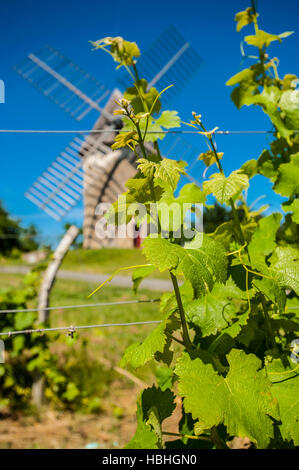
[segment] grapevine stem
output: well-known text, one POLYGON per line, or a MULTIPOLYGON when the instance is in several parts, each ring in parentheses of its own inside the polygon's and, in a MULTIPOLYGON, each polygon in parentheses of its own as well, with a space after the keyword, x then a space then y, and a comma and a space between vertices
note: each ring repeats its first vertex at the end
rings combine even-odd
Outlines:
POLYGON ((202 440, 211 442, 211 439, 207 437, 203 436, 185 435, 184 435, 177 433, 163 431, 162 434, 165 435, 178 437, 183 438, 199 440, 202 440))
POLYGON ((218 154, 215 147, 212 136, 208 134, 207 130, 206 129, 202 123, 200 123, 201 128, 203 129, 206 134, 207 132, 207 136, 212 147, 216 160, 218 168, 220 172, 220 173, 224 175, 224 172, 218 156, 218 154))
POLYGON ((265 299, 263 295, 261 295, 261 301, 266 321, 269 334, 269 337, 271 341, 273 348, 276 348, 276 344, 275 337, 271 324, 271 321, 268 313, 267 306, 265 299))
MULTIPOLYGON (((133 80, 134 81, 135 81, 134 76, 131 71, 127 65, 124 65, 125 68, 130 76, 133 80)), ((109 53, 108 50, 107 52, 109 53)))
POLYGON ((147 158, 145 149, 143 140, 142 135, 141 133, 139 124, 136 121, 135 125, 138 133, 139 138, 139 142, 144 158, 147 158))
MULTIPOLYGON (((179 288, 176 276, 170 271, 171 278, 173 285, 178 305, 181 320, 182 328, 183 344, 189 352, 192 348, 192 344, 189 335, 186 321, 185 314, 179 289, 179 288)), ((161 231, 161 227, 159 217, 157 214, 159 234, 161 231)), ((156 145, 156 149, 160 157, 161 157, 160 151, 159 149, 158 142, 156 145)), ((152 184, 151 185, 151 190, 153 194, 153 199, 155 199, 154 196, 152 184)), ((174 338, 177 341, 181 343, 180 341, 174 338)), ((139 128, 139 132, 140 134, 140 130, 139 128)), ((137 130, 139 127, 138 125, 137 130)))
MULTIPOLYGON (((140 79, 136 65, 133 62, 133 68, 135 76, 136 81, 134 84, 134 85, 137 90, 138 94, 143 106, 145 112, 148 112, 148 107, 146 101, 142 98, 144 98, 143 93, 142 87, 140 87, 135 83, 140 83, 140 79)), ((133 75, 133 79, 134 81, 134 77, 133 75)))
POLYGON ((162 158, 158 143, 156 140, 154 143, 154 146, 157 152, 157 154, 162 161, 162 158))
POLYGON ((179 339, 172 335, 169 335, 170 338, 175 341, 184 346, 184 345, 183 341, 179 340, 179 339))
POLYGON ((216 426, 213 426, 211 430, 211 434, 212 440, 214 443, 216 447, 216 449, 222 449, 223 447, 223 445, 221 439, 220 439, 218 431, 216 426))
POLYGON ((179 288, 176 276, 170 271, 171 278, 173 285, 176 297, 180 315, 182 327, 182 333, 184 344, 187 350, 190 351, 192 348, 192 344, 189 335, 186 321, 185 314, 179 289, 179 288))
MULTIPOLYGON (((229 200, 235 222, 237 227, 238 227, 239 237, 242 244, 243 245, 245 245, 245 241, 238 213, 235 207, 234 201, 231 197, 229 200)), ((248 253, 247 246, 245 246, 245 249, 248 255, 248 253)))
MULTIPOLYGON (((238 229, 240 242, 244 245, 245 241, 240 221, 238 213, 233 200, 231 197, 229 200, 235 222, 238 229)), ((215 156, 218 168, 221 174, 224 175, 224 171, 220 162, 216 148, 211 135, 208 135, 208 138, 215 156)), ((201 128, 206 132, 207 132, 203 124, 201 122, 200 124, 201 128)), ((249 259, 249 254, 246 246, 245 249, 249 259)))
POLYGON ((139 83, 140 79, 137 68, 134 62, 133 65, 133 69, 135 74, 136 80, 137 81, 138 81, 139 83))
POLYGON ((254 0, 251 0, 251 5, 253 12, 253 20, 255 32, 255 34, 257 34, 259 30, 257 20, 257 13, 254 0))

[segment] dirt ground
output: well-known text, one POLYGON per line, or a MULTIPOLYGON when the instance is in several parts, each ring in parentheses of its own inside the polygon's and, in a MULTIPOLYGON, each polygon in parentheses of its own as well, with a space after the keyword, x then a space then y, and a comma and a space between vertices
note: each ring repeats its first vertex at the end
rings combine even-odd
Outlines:
MULTIPOLYGON (((94 448, 105 449, 122 448, 134 435, 136 428, 136 400, 141 388, 137 386, 125 389, 122 381, 122 387, 116 390, 115 383, 113 396, 103 401, 103 410, 98 414, 91 414, 87 415, 66 411, 60 412, 45 408, 40 412, 39 416, 0 416, 0 449, 71 449, 94 448), (117 412, 122 409, 122 413, 117 412)), ((165 430, 172 432, 176 432, 176 423, 179 418, 179 406, 174 415, 165 422, 165 430)))
POLYGON ((102 412, 95 414, 82 414, 65 411, 59 412, 46 407, 36 416, 3 416, 0 420, 0 448, 17 449, 25 448, 48 449, 79 449, 91 447, 96 448, 122 448, 134 434, 136 426, 135 412, 136 408, 136 397, 141 389, 136 388, 124 389, 120 393, 114 394, 113 403, 107 400, 103 402, 102 412), (115 402, 122 411, 121 415, 115 412, 115 402))

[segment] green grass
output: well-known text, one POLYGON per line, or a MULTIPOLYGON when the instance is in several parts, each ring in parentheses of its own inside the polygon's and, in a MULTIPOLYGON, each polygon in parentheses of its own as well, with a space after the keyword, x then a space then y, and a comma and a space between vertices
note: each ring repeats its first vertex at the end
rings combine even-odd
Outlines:
MULTIPOLYGON (((140 250, 133 249, 103 248, 105 249, 93 250, 80 249, 74 250, 70 250, 64 260, 61 269, 63 269, 94 273, 105 273, 112 274, 118 269, 124 267, 133 266, 146 263, 148 262, 140 250)), ((169 275, 166 273, 161 273, 157 270, 155 270, 150 277, 157 278, 169 279, 169 275)), ((125 270, 118 273, 125 276, 131 276, 133 270, 125 270)))
MULTIPOLYGON (((82 249, 70 250, 63 261, 62 269, 81 270, 88 272, 112 273, 121 267, 124 267, 134 265, 143 264, 147 262, 141 251, 142 250, 132 249, 104 248, 106 249, 90 250, 82 249)), ((130 272, 124 270, 123 274, 130 275, 130 272)))
MULTIPOLYGON (((95 250, 79 249, 73 249, 68 252, 62 264, 61 269, 80 272, 112 274, 119 268, 144 264, 148 262, 142 253, 142 250, 135 249, 107 248, 95 250)), ((15 266, 16 265, 29 265, 20 258, 16 259, 8 258, 2 261, 3 265, 15 266)), ((148 277, 162 279, 170 279, 167 272, 160 273, 157 269, 148 277)), ((131 276, 134 269, 129 269, 120 272, 119 274, 125 276, 131 276)))
MULTIPOLYGON (((67 310, 62 309, 51 311, 50 316, 50 322, 51 326, 89 325, 94 324, 159 320, 161 316, 159 309, 159 303, 150 303, 134 304, 99 307, 79 308, 67 310)), ((141 289, 136 296, 131 289, 105 285, 102 290, 96 293, 92 298, 88 299, 88 295, 97 285, 93 283, 87 282, 58 279, 55 284, 51 293, 50 302, 51 306, 75 305, 138 299, 158 299, 162 293, 141 289)), ((134 342, 143 340, 156 325, 128 326, 80 330, 78 344, 81 337, 89 340, 88 350, 92 357, 103 357, 114 363, 118 363, 127 347, 134 342)), ((23 275, 0 273, 0 288, 12 286, 18 288, 22 283, 23 275)), ((53 338, 53 350, 58 351, 65 346, 67 332, 49 333, 53 338)), ((139 376, 148 375, 148 371, 140 371, 139 376)))
MULTIPOLYGON (((132 304, 101 307, 81 308, 70 310, 56 310, 51 313, 51 324, 54 326, 71 325, 80 325, 144 321, 160 319, 159 307, 159 303, 145 303, 143 304, 132 304)), ((87 300, 87 296, 96 286, 96 284, 84 282, 74 282, 58 279, 51 296, 51 306, 61 305, 82 304, 89 304, 103 302, 122 301, 140 299, 152 299, 159 298, 159 293, 145 290, 141 290, 137 296, 129 289, 110 286, 106 286, 91 298, 87 300)), ((116 327, 88 330, 82 332, 85 336, 105 339, 105 347, 104 356, 109 352, 114 354, 123 352, 130 342, 141 340, 153 326, 148 326, 116 327)))

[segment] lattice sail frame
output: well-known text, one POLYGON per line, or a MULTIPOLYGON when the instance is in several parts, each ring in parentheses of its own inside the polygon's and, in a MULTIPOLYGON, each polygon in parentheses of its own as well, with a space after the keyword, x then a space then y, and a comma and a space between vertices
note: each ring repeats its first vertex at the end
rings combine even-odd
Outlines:
POLYGON ((43 94, 78 121, 80 121, 93 111, 96 111, 97 115, 103 112, 103 108, 99 105, 112 93, 109 89, 62 54, 57 50, 47 45, 35 53, 30 53, 19 65, 14 67, 16 72, 43 94))
MULTIPOLYGON (((136 173, 135 155, 127 149, 115 153, 110 150, 120 124, 113 112, 115 100, 122 96, 120 90, 110 90, 79 67, 72 61, 53 48, 46 46, 36 53, 32 53, 14 70, 52 101, 79 122, 92 112, 97 118, 93 129, 106 129, 113 132, 90 134, 85 138, 81 135, 77 135, 26 192, 25 196, 38 207, 57 221, 61 220, 78 202, 84 194, 84 242, 86 247, 97 247, 100 243, 95 238, 95 226, 97 219, 95 212, 97 204, 102 201, 113 202, 125 189, 125 182, 136 173)), ((177 31, 172 26, 158 38, 149 50, 144 53, 138 63, 141 76, 148 78, 149 86, 158 86, 162 89, 173 80, 176 84, 167 95, 167 102, 171 100, 175 95, 196 72, 201 64, 201 60, 198 55, 177 31), (159 45, 160 55, 156 53, 159 45)), ((167 148, 166 156, 178 155, 180 159, 193 160, 193 165, 199 151, 179 136, 168 135, 163 141, 162 149, 167 148)), ((122 75, 119 81, 124 88, 129 84, 122 75)))
MULTIPOLYGON (((169 89, 163 96, 163 104, 168 106, 171 101, 194 76, 198 71, 203 62, 199 55, 191 45, 176 29, 174 26, 169 26, 161 35, 157 37, 149 48, 143 52, 138 60, 138 69, 140 77, 146 78, 148 82, 148 88, 154 86, 159 88, 159 92, 171 84, 175 84, 175 86, 169 89)), ((124 69, 118 76, 117 81, 121 89, 125 89, 131 85, 130 78, 124 69)))

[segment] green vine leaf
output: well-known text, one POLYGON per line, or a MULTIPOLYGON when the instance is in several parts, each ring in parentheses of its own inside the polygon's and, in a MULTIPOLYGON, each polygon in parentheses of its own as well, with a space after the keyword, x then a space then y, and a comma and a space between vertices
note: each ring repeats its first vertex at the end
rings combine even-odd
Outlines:
POLYGON ((156 374, 157 381, 159 388, 163 391, 167 389, 171 389, 173 382, 173 369, 169 367, 165 366, 159 366, 156 370, 155 376, 156 374))
POLYGON ((205 201, 205 196, 203 192, 200 187, 193 183, 189 183, 184 185, 180 191, 179 196, 176 200, 180 202, 181 203, 191 203, 189 204, 204 203, 205 201))
POLYGON ((125 367, 129 365, 135 369, 145 365, 148 362, 154 359, 156 353, 159 352, 163 353, 166 342, 167 337, 164 331, 165 329, 165 324, 163 323, 157 326, 146 338, 143 342, 134 343, 127 348, 122 358, 120 365, 121 367, 125 367))
POLYGON ((131 204, 134 205, 135 203, 148 204, 151 202, 159 201, 164 190, 158 185, 152 186, 150 178, 144 177, 139 171, 135 177, 128 180, 126 184, 128 191, 120 195, 117 200, 112 205, 108 212, 104 215, 108 223, 115 223, 116 225, 129 223, 134 215, 136 222, 142 220, 142 215, 135 214, 128 210, 131 204))
MULTIPOLYGON (((151 116, 144 116, 144 111, 136 116, 139 118, 139 126, 143 137, 145 133, 145 142, 153 142, 157 140, 163 140, 166 134, 162 132, 166 129, 180 127, 180 119, 178 115, 177 111, 171 111, 167 110, 162 112, 160 116, 156 120, 151 116)), ((125 117, 123 119, 124 125, 123 130, 129 131, 135 129, 133 122, 129 118, 125 117)))
POLYGON ((157 164, 155 174, 155 182, 166 189, 170 188, 174 191, 175 190, 181 174, 185 174, 184 167, 186 165, 185 162, 180 162, 173 160, 168 159, 164 157, 161 162, 157 164))
POLYGON ((299 224, 299 198, 297 198, 290 202, 283 203, 282 207, 285 212, 292 212, 292 217, 293 221, 297 224, 299 224))
POLYGON ((153 386, 143 391, 142 395, 142 399, 143 411, 145 415, 151 408, 153 403, 155 403, 156 410, 160 423, 161 423, 167 418, 171 415, 175 408, 174 398, 174 394, 169 390, 162 391, 162 390, 153 386))
POLYGON ((285 32, 278 35, 271 34, 259 29, 255 35, 253 35, 245 36, 245 40, 248 44, 256 47, 260 49, 266 48, 272 43, 270 42, 277 41, 282 42, 282 38, 285 38, 294 33, 292 32, 285 32))
POLYGON ((203 234, 202 244, 198 249, 198 238, 187 244, 188 248, 184 248, 178 245, 172 243, 168 240, 163 238, 146 238, 143 243, 143 251, 147 259, 161 271, 170 270, 177 274, 183 274, 186 279, 191 283, 196 297, 203 295, 213 287, 214 281, 225 282, 227 274, 227 259, 225 251, 222 245, 203 234))
MULTIPOLYGON (((132 277, 135 293, 144 278, 157 269, 169 272, 175 289, 162 295, 160 301, 161 321, 145 339, 128 347, 120 365, 135 368, 144 366, 153 359, 164 366, 158 367, 156 376, 160 388, 150 387, 139 396, 137 410, 137 431, 126 448, 158 449, 179 447, 219 446, 218 435, 224 445, 228 436, 248 437, 258 448, 299 446, 297 389, 299 370, 289 362, 289 346, 298 333, 299 256, 299 134, 299 94, 297 77, 291 73, 279 78, 279 59, 269 56, 267 47, 279 43, 293 33, 271 34, 260 29, 255 1, 251 7, 235 15, 237 32, 252 24, 255 34, 247 35, 241 45, 243 61, 250 59, 251 64, 227 80, 227 85, 233 87, 231 97, 238 109, 244 106, 258 106, 269 118, 273 126, 268 149, 263 150, 257 160, 251 159, 227 176, 223 174, 222 165, 218 164, 224 154, 213 152, 216 126, 209 132, 201 115, 193 111, 190 125, 213 146, 197 157, 208 167, 216 163, 219 167, 200 187, 192 183, 176 189, 185 172, 185 163, 175 159, 179 154, 169 158, 162 158, 157 141, 164 138, 168 129, 180 127, 181 121, 176 111, 161 111, 161 96, 169 87, 160 93, 154 88, 149 89, 147 81, 139 76, 136 60, 140 53, 138 46, 119 37, 102 39, 93 45, 110 53, 120 66, 124 65, 132 78, 132 86, 128 88, 115 113, 122 118, 124 126, 114 142, 113 149, 129 147, 137 158, 137 174, 126 183, 127 190, 113 206, 114 214, 110 211, 104 216, 108 222, 127 223, 133 219, 138 228, 143 221, 154 229, 143 242, 143 252, 150 264, 138 266, 132 277), (249 187, 249 179, 261 174, 273 183, 272 189, 285 198, 281 205, 287 216, 276 213, 264 216, 265 206, 249 206, 242 192, 249 187), (170 389, 178 390, 182 399, 182 418, 178 428, 181 435, 177 441, 163 442, 162 422, 174 412, 174 395, 170 389), (209 234, 197 231, 202 209, 201 205, 206 205, 209 234), (247 55, 248 45, 258 48, 256 55, 247 55), (212 439, 208 443, 190 437, 204 437, 204 432, 212 439), (216 207, 207 206, 211 194, 217 202, 216 207), (231 209, 219 208, 219 204, 227 204, 231 209)), ((49 369, 46 349, 42 355, 37 347, 32 349, 27 371, 49 369)), ((11 340, 11 358, 27 349, 27 337, 22 337, 11 340)), ((64 399, 79 400, 81 396, 68 389, 66 377, 55 378, 64 391, 64 399)), ((14 316, 13 322, 25 325, 27 318, 21 313, 14 316)), ((11 378, 0 368, 0 382, 5 386, 11 378)), ((3 332, 15 326, 4 323, 3 332)), ((23 291, 18 301, 26 304, 23 291)))
POLYGON ((134 148, 137 142, 137 134, 135 130, 131 130, 133 131, 119 133, 115 138, 115 142, 112 146, 113 151, 114 150, 128 146, 133 146, 134 148))
POLYGON ((258 173, 268 178, 272 181, 274 182, 276 180, 277 176, 277 171, 280 163, 281 163, 278 158, 278 157, 271 155, 270 151, 265 149, 266 150, 263 150, 257 161, 257 167, 258 173))
MULTIPOLYGON (((160 301, 160 311, 164 314, 168 316, 172 313, 177 312, 178 308, 177 300, 174 292, 167 292, 162 295, 160 301)), ((180 287, 180 293, 183 304, 187 303, 193 299, 193 290, 192 286, 190 282, 186 281, 180 287)))
POLYGON ((145 204, 149 202, 154 202, 159 200, 163 192, 163 189, 157 185, 153 188, 152 187, 150 178, 143 177, 141 173, 137 173, 135 177, 128 180, 126 186, 129 190, 129 194, 135 202, 139 202, 145 204))
MULTIPOLYGON (((217 162, 216 157, 213 151, 212 150, 208 150, 208 151, 199 155, 198 160, 200 160, 204 161, 205 165, 208 167, 214 163, 216 163, 217 162)), ((219 160, 221 160, 223 156, 223 152, 218 152, 217 155, 219 160)))
POLYGON ((279 102, 279 106, 283 114, 283 117, 288 128, 290 129, 299 130, 299 90, 288 90, 283 93, 282 94, 279 102))
POLYGON ((134 293, 136 294, 139 287, 139 286, 144 279, 156 269, 154 266, 143 266, 145 267, 140 267, 134 270, 133 275, 132 273, 133 289, 134 293))
POLYGON ((247 175, 249 179, 256 175, 258 170, 258 164, 257 160, 251 159, 244 163, 241 168, 242 173, 246 174, 247 175))
POLYGON ((290 156, 290 163, 285 163, 280 165, 277 179, 273 188, 275 191, 283 196, 291 197, 299 194, 299 152, 290 156))
POLYGON ((112 223, 117 225, 129 223, 133 216, 134 216, 136 222, 141 222, 144 217, 143 213, 138 214, 138 207, 135 203, 140 203, 146 205, 152 202, 160 201, 163 191, 162 187, 157 185, 153 186, 149 178, 145 177, 139 172, 135 177, 128 180, 126 184, 128 191, 120 195, 116 201, 112 205, 104 217, 106 218, 108 224, 112 223), (132 209, 136 209, 134 214, 132 209))
POLYGON ((284 312, 286 303, 286 294, 284 289, 275 281, 271 279, 263 278, 261 279, 254 279, 253 284, 257 288, 257 292, 263 292, 266 296, 269 299, 276 305, 278 306, 280 313, 284 312))
POLYGON ((298 78, 296 75, 292 74, 285 74, 284 78, 283 79, 283 90, 287 90, 296 88, 296 85, 298 78))
MULTIPOLYGON (((271 66, 271 62, 263 65, 260 63, 252 65, 250 68, 242 70, 226 82, 226 85, 231 86, 237 85, 230 96, 239 110, 244 105, 249 106, 253 104, 260 105, 264 111, 268 115, 282 137, 288 139, 292 133, 288 126, 287 120, 286 119, 287 113, 280 111, 280 100, 284 93, 276 86, 264 86, 264 81, 263 77, 266 72, 271 66), (262 92, 260 92, 259 85, 263 86, 262 92)), ((290 119, 294 118, 294 113, 298 112, 292 107, 290 110, 286 102, 286 107, 292 115, 290 119)), ((254 38, 257 36, 251 36, 254 38)))
POLYGON ((136 61, 134 60, 140 56, 140 50, 135 42, 130 42, 125 40, 121 37, 106 37, 96 41, 90 41, 94 48, 95 49, 103 49, 110 53, 114 60, 120 64, 116 68, 123 66, 132 66, 136 61))
POLYGON ((156 162, 143 158, 142 158, 137 161, 139 170, 148 178, 153 178, 155 184, 167 190, 173 191, 175 190, 181 174, 185 174, 184 167, 187 163, 183 162, 170 159, 164 158, 160 161, 156 162))
MULTIPOLYGON (((186 225, 186 221, 189 211, 195 211, 198 217, 202 214, 202 208, 197 205, 205 203, 205 196, 201 189, 196 184, 191 183, 183 186, 178 197, 174 197, 173 191, 169 190, 170 189, 165 190, 157 204, 157 209, 162 233, 167 233, 172 232, 175 234, 179 230, 186 225), (193 207, 196 203, 197 207, 193 207)), ((158 179, 159 185, 160 183, 158 179)))
POLYGON ((148 362, 158 357, 161 360, 166 363, 169 357, 169 350, 168 335, 180 327, 180 325, 171 311, 166 316, 166 317, 146 338, 143 342, 138 342, 131 345, 127 348, 120 363, 121 367, 125 367, 129 365, 133 368, 136 369, 143 366, 148 362), (165 355, 166 360, 163 361, 165 355))
MULTIPOLYGON (((139 120, 139 127, 142 135, 144 136, 145 134, 144 141, 147 142, 153 142, 159 139, 164 139, 165 135, 161 126, 157 125, 155 120, 151 117, 140 117, 144 116, 144 112, 136 115, 139 120), (147 131, 146 136, 145 131, 147 131)), ((135 125, 128 117, 123 117, 123 121, 124 125, 122 129, 124 131, 130 131, 136 129, 135 125)))
POLYGON ((253 82, 256 72, 252 65, 250 68, 244 69, 239 72, 230 78, 226 83, 227 86, 234 86, 243 82, 253 82))
POLYGON ((219 352, 219 348, 226 348, 227 343, 229 348, 224 350, 225 352, 229 349, 235 344, 233 340, 235 338, 239 339, 239 334, 242 330, 246 330, 245 325, 246 327, 249 320, 250 311, 248 309, 246 312, 238 315, 236 319, 231 325, 226 328, 224 328, 221 332, 211 344, 209 347, 209 352, 212 353, 216 350, 217 354, 219 352))
POLYGON ((135 115, 149 111, 152 107, 154 105, 152 112, 152 114, 160 112, 161 107, 161 103, 159 99, 157 99, 159 92, 153 87, 147 91, 148 82, 144 79, 142 79, 135 82, 134 86, 127 88, 124 94, 124 98, 130 101, 135 114, 135 115), (144 104, 145 102, 147 109, 145 109, 144 104))
POLYGON ((160 389, 153 386, 153 387, 145 389, 140 395, 137 401, 137 429, 135 435, 125 447, 127 449, 162 449, 162 430, 161 426, 163 421, 170 416, 175 408, 174 395, 169 389, 163 391, 160 389))
POLYGON ((241 172, 241 170, 234 171, 227 177, 220 173, 213 174, 207 182, 206 180, 203 184, 204 193, 207 195, 212 193, 221 204, 228 203, 229 199, 233 197, 242 190, 247 188, 249 186, 248 177, 247 175, 241 172))
POLYGON ((160 446, 159 437, 153 430, 150 425, 143 421, 143 415, 141 410, 140 412, 138 401, 137 403, 137 414, 136 412, 137 420, 137 429, 135 434, 133 438, 125 445, 124 449, 157 449, 161 448, 160 446))
POLYGON ((295 446, 299 446, 299 400, 298 396, 299 378, 299 374, 298 365, 289 363, 286 369, 284 367, 281 359, 275 359, 266 367, 268 376, 272 383, 271 393, 278 400, 281 422, 280 429, 283 439, 288 441, 293 440, 295 446))
POLYGON ((280 213, 275 213, 261 219, 260 220, 256 229, 248 246, 248 249, 251 260, 252 265, 258 268, 266 265, 265 257, 272 253, 276 246, 276 234, 278 230, 282 216, 280 213))
POLYGON ((282 287, 289 288, 293 290, 299 296, 299 250, 291 246, 281 247, 283 246, 278 246, 269 260, 271 264, 270 267, 270 271, 274 277, 277 283, 282 287))
POLYGON ((184 353, 178 361, 175 372, 179 379, 179 393, 184 399, 184 408, 187 413, 191 413, 193 418, 199 421, 197 428, 209 429, 222 423, 226 425, 230 436, 249 437, 251 441, 255 442, 259 448, 266 448, 273 437, 273 425, 270 416, 279 420, 277 401, 271 396, 271 383, 265 374, 264 370, 260 370, 262 364, 258 358, 252 354, 247 355, 244 351, 234 349, 226 356, 229 364, 229 372, 225 378, 215 372, 211 364, 205 364, 199 359, 192 360, 188 354, 184 353))
POLYGON ((262 92, 252 95, 250 99, 248 99, 248 104, 256 104, 261 105, 264 111, 270 118, 273 123, 277 129, 281 137, 288 139, 292 132, 288 128, 285 123, 279 110, 279 102, 281 95, 281 91, 278 87, 274 86, 265 86, 262 92))
POLYGON ((229 326, 233 321, 238 321, 238 313, 241 305, 245 300, 247 303, 247 293, 239 289, 230 277, 225 284, 215 283, 211 292, 208 293, 205 297, 188 302, 184 306, 187 320, 200 328, 203 337, 213 335, 229 326))
POLYGON ((155 124, 163 128, 167 129, 180 127, 181 121, 177 111, 172 111, 166 110, 161 113, 161 115, 155 120, 155 124))
POLYGON ((237 23, 236 28, 237 32, 241 31, 242 28, 247 25, 252 23, 259 15, 254 13, 254 11, 252 7, 248 7, 245 11, 238 12, 235 16, 235 20, 237 23))
POLYGON ((266 63, 264 67, 259 63, 258 63, 250 66, 250 67, 239 72, 229 79, 226 83, 227 86, 232 86, 239 85, 234 88, 231 94, 231 98, 239 110, 242 106, 246 105, 248 106, 252 104, 252 97, 257 94, 259 94, 259 86, 263 71, 270 67, 266 63))
POLYGON ((15 314, 15 316, 14 325, 17 330, 22 330, 31 327, 34 322, 36 318, 36 314, 33 312, 20 312, 15 314))

